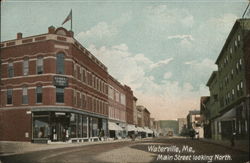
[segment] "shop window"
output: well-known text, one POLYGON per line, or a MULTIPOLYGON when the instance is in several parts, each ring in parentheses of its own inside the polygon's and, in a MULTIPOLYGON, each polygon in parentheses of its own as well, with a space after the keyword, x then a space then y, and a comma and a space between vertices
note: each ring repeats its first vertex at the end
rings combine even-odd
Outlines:
POLYGON ((64 103, 64 88, 58 87, 56 87, 56 102, 59 103, 64 103))
POLYGON ((88 122, 88 117, 86 116, 82 116, 82 137, 84 138, 88 137, 88 123, 87 120, 88 122))
POLYGON ((76 138, 77 136, 77 131, 76 133, 77 125, 77 121, 78 117, 77 114, 71 113, 70 116, 70 124, 69 128, 70 138, 76 138))
POLYGON ((97 137, 98 135, 98 119, 96 118, 92 118, 92 137, 97 137))
POLYGON ((26 58, 23 62, 23 75, 26 75, 24 76, 28 75, 29 69, 29 60, 27 59, 26 58))
POLYGON ((59 53, 58 55, 57 53, 56 60, 56 73, 59 74, 64 74, 64 54, 63 53, 59 53))
POLYGON ((49 117, 47 116, 37 116, 39 117, 34 116, 33 119, 33 138, 49 138, 50 133, 49 124, 49 117))
POLYGON ((14 77, 14 72, 13 63, 11 61, 8 65, 8 77, 10 78, 14 77))
POLYGON ((43 74, 43 58, 42 57, 38 57, 37 61, 36 62, 36 66, 37 74, 43 74))
POLYGON ((13 89, 11 88, 9 89, 7 89, 7 104, 12 104, 13 102, 13 89))
POLYGON ((80 115, 78 115, 78 123, 77 127, 78 127, 77 131, 78 135, 78 138, 82 138, 82 116, 80 115))
POLYGON ((42 86, 38 86, 36 89, 36 103, 42 103, 42 86))
POLYGON ((22 104, 28 104, 28 88, 27 87, 23 87, 22 94, 22 104))

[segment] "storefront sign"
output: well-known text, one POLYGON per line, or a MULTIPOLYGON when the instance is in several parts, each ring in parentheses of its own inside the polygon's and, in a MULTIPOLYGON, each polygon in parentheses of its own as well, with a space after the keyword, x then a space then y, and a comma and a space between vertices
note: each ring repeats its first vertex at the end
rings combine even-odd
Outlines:
POLYGON ((56 86, 63 87, 67 87, 68 85, 68 78, 66 77, 58 76, 54 76, 54 85, 56 86))

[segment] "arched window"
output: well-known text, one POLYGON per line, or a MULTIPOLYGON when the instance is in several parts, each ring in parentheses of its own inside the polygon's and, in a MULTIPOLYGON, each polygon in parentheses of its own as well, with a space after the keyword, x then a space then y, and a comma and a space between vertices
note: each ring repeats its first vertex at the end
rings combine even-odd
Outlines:
POLYGON ((56 63, 56 73, 59 74, 64 74, 64 54, 63 53, 59 53, 58 55, 57 53, 56 60, 57 58, 56 63))

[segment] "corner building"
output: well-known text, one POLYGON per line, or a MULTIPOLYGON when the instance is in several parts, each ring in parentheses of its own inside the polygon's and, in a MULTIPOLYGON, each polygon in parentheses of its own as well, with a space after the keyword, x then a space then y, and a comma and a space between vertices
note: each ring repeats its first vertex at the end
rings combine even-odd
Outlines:
POLYGON ((1 83, 0 88, 1 92, 0 97, 0 140, 17 141, 47 142, 52 141, 87 141, 97 139, 100 131, 104 131, 104 135, 108 135, 108 125, 107 121, 108 113, 108 88, 107 84, 108 76, 107 68, 98 60, 73 37, 73 32, 60 27, 56 29, 52 26, 48 28, 48 33, 23 38, 21 33, 17 33, 17 38, 13 40, 1 42, 1 83))

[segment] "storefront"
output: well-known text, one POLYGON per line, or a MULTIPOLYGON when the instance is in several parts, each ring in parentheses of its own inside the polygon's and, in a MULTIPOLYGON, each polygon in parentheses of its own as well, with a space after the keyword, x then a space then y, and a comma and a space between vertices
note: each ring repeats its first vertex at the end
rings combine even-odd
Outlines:
POLYGON ((66 111, 38 111, 36 110, 32 111, 32 138, 33 142, 39 142, 44 143, 52 141, 63 141, 61 142, 84 139, 88 142, 90 138, 107 137, 108 130, 107 129, 107 117, 97 116, 82 112, 78 111, 74 111, 69 109, 66 111))

